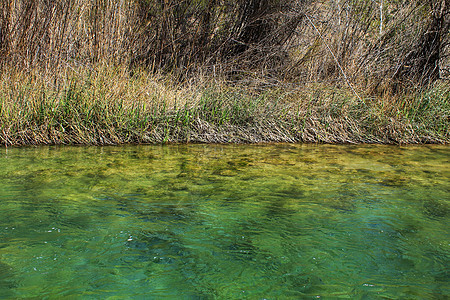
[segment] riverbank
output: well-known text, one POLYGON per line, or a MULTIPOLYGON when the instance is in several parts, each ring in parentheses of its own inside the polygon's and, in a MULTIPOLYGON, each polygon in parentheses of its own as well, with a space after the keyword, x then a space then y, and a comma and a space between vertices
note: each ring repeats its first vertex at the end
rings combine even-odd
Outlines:
POLYGON ((274 142, 309 143, 376 143, 391 144, 440 143, 447 144, 450 140, 449 130, 450 92, 449 83, 437 82, 428 89, 414 94, 369 96, 361 92, 357 94, 345 87, 327 84, 316 84, 296 86, 279 84, 272 87, 264 87, 242 83, 232 84, 214 77, 202 79, 179 86, 164 77, 135 72, 132 76, 126 69, 118 68, 66 70, 57 76, 46 76, 38 72, 3 72, 0 82, 0 145, 5 146, 56 144, 110 145, 129 143, 270 143, 274 142))

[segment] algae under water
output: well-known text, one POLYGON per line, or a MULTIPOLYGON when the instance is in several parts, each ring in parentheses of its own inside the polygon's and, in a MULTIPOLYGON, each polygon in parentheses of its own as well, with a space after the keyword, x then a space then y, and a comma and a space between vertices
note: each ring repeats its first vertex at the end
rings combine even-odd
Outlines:
POLYGON ((400 299, 445 298, 449 296, 449 183, 449 147, 445 146, 394 146, 366 145, 360 146, 314 145, 167 145, 162 146, 78 147, 50 147, 2 149, 0 157, 0 298, 122 298, 145 299, 151 298, 222 299, 338 298, 367 299, 379 298, 400 299))

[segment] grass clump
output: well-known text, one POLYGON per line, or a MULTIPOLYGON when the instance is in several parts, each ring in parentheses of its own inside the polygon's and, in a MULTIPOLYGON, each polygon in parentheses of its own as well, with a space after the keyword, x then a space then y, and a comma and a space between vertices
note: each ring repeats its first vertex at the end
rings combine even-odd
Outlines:
POLYGON ((126 68, 99 67, 95 69, 80 68, 76 71, 72 70, 56 77, 46 77, 37 73, 4 73, 0 81, 0 144, 6 146, 48 144, 84 144, 103 145, 129 143, 170 143, 175 142, 236 143, 284 142, 361 143, 447 143, 449 139, 449 86, 445 83, 440 83, 423 92, 399 97, 383 96, 358 98, 349 89, 317 84, 300 87, 277 87, 261 90, 242 85, 232 85, 224 81, 210 80, 177 86, 164 77, 141 72, 130 75, 126 68))

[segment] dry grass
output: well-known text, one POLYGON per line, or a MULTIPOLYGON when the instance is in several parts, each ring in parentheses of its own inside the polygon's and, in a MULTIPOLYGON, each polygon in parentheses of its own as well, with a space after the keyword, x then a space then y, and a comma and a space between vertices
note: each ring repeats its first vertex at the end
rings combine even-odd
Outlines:
POLYGON ((107 0, 61 0, 0 0, 0 67, 14 66, 22 72, 37 68, 42 72, 61 73, 67 68, 92 67, 101 64, 128 66, 130 73, 142 67, 151 72, 169 74, 174 80, 188 81, 200 74, 223 77, 230 81, 256 81, 265 87, 287 82, 304 83, 325 82, 356 86, 369 92, 383 93, 388 89, 396 93, 406 88, 413 89, 431 84, 439 77, 439 70, 444 77, 448 52, 449 8, 446 0, 385 1, 381 12, 378 1, 354 0, 325 1, 261 0, 218 1, 214 0, 189 1, 107 0))
POLYGON ((450 10, 446 0, 408 1, 386 1, 381 12, 378 1, 355 0, 325 1, 232 0, 166 1, 130 0, 119 1, 107 0, 20 0, 14 1, 0 0, 0 145, 56 144, 96 144, 194 142, 316 142, 339 143, 448 143, 449 104, 448 83, 438 78, 446 74, 449 48, 448 37, 450 10))
POLYGON ((341 143, 449 143, 449 86, 443 83, 421 94, 398 97, 365 97, 362 102, 348 89, 316 84, 298 89, 290 87, 266 89, 262 92, 245 86, 234 86, 215 80, 197 82, 180 87, 161 77, 142 72, 130 76, 125 68, 99 68, 71 70, 59 79, 43 77, 38 74, 5 73, 0 81, 0 144, 7 146, 47 144, 101 144, 190 142, 213 143, 307 142, 341 143))

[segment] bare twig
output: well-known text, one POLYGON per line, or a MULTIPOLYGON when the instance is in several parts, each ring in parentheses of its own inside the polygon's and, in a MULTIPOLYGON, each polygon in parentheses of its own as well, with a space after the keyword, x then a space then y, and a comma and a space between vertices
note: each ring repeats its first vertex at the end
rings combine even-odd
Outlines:
POLYGON ((321 39, 324 43, 330 53, 334 59, 342 74, 348 85, 360 101, 364 103, 365 104, 364 100, 362 99, 353 87, 345 73, 338 60, 326 41, 325 40, 323 36, 309 17, 310 16, 306 15, 305 16, 318 34, 321 39))

